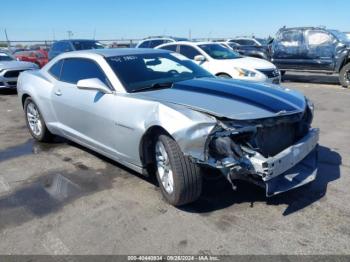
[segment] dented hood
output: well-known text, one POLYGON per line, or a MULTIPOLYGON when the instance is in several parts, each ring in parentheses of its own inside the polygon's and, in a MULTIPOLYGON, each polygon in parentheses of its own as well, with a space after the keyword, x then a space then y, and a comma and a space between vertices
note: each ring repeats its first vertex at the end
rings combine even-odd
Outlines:
POLYGON ((304 111, 306 104, 304 96, 300 93, 280 86, 242 81, 230 80, 223 80, 215 78, 202 78, 177 82, 171 88, 159 90, 137 93, 144 98, 166 103, 171 103, 185 106, 201 112, 205 112, 218 117, 224 117, 239 120, 243 120, 265 118, 304 111))

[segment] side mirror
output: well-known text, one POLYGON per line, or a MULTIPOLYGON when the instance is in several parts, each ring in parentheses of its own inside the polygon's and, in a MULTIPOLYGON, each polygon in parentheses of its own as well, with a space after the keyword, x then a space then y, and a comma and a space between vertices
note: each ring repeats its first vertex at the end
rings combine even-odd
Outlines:
POLYGON ((194 60, 198 62, 202 62, 206 61, 206 58, 202 55, 198 55, 194 57, 194 60))
POLYGON ((89 79, 85 79, 78 81, 77 86, 78 89, 87 90, 91 90, 98 91, 105 94, 111 94, 112 92, 100 79, 96 78, 91 78, 89 79))

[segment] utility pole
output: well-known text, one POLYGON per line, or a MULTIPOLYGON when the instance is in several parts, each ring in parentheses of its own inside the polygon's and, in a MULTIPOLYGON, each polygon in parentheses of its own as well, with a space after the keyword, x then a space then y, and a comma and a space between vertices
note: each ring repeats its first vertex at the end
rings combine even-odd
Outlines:
POLYGON ((10 48, 11 45, 9 40, 8 37, 6 28, 5 27, 4 31, 7 43, 9 50, 10 48))
POLYGON ((73 37, 73 32, 70 30, 67 31, 68 39, 71 39, 72 35, 73 37))
POLYGON ((56 39, 55 34, 55 29, 52 29, 53 35, 53 41, 57 40, 56 39))

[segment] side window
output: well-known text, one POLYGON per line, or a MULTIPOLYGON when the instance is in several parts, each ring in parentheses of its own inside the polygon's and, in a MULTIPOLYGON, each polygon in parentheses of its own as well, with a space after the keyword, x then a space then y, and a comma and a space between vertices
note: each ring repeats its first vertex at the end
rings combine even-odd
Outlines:
POLYGON ((61 50, 59 51, 66 52, 73 51, 72 47, 71 46, 68 42, 62 42, 61 50))
POLYGON ((58 80, 60 79, 61 70, 63 62, 63 60, 60 60, 54 64, 49 70, 49 73, 58 80))
POLYGON ((170 45, 162 47, 161 49, 172 51, 176 52, 177 46, 175 43, 174 45, 170 45))
POLYGON ((140 48, 148 48, 150 43, 150 41, 145 41, 142 43, 141 44, 139 47, 140 48))
POLYGON ((253 40, 243 40, 245 41, 245 45, 255 46, 258 44, 253 40))
POLYGON ((64 60, 63 67, 62 66, 60 81, 76 84, 79 80, 93 78, 97 78, 109 86, 108 81, 104 73, 97 64, 93 61, 88 59, 76 58, 70 58, 64 60))
POLYGON ((60 46, 61 42, 56 42, 58 43, 54 43, 52 46, 52 51, 56 51, 55 52, 60 50, 60 46))
POLYGON ((149 48, 153 48, 158 46, 162 44, 168 42, 165 40, 152 40, 154 41, 150 41, 150 43, 149 48))
POLYGON ((243 40, 233 40, 231 41, 240 45, 244 45, 243 40))
POLYGON ((303 36, 301 31, 297 30, 288 30, 280 33, 280 36, 279 34, 278 39, 283 46, 289 47, 293 47, 300 46, 302 43, 303 36))
POLYGON ((180 45, 180 54, 181 54, 188 58, 192 60, 194 60, 195 56, 200 55, 201 55, 199 51, 198 51, 193 47, 184 45, 180 45))
POLYGON ((307 45, 313 47, 311 46, 329 45, 332 43, 332 37, 327 33, 323 31, 317 30, 311 30, 306 32, 306 39, 307 45))

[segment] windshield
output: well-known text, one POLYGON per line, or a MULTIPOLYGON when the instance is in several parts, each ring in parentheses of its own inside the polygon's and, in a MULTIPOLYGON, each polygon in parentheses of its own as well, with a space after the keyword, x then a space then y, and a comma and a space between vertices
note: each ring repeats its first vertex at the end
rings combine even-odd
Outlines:
POLYGON ((73 41, 73 44, 76 50, 81 50, 98 49, 102 49, 105 47, 102 44, 96 41, 73 41))
POLYGON ((128 92, 135 92, 143 90, 147 88, 151 89, 156 85, 167 83, 170 84, 166 87, 171 87, 172 83, 196 78, 209 77, 213 77, 210 73, 183 56, 176 53, 157 53, 153 54, 132 55, 109 57, 106 59, 110 66, 121 81, 128 92))
POLYGON ((6 53, 0 52, 0 61, 11 61, 15 60, 14 58, 7 54, 6 53))
POLYGON ((203 44, 198 46, 210 56, 215 59, 221 60, 228 59, 234 59, 242 57, 237 53, 227 48, 226 48, 219 44, 203 44))
POLYGON ((350 41, 346 34, 337 30, 330 30, 331 33, 341 42, 350 42, 350 41))

